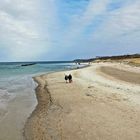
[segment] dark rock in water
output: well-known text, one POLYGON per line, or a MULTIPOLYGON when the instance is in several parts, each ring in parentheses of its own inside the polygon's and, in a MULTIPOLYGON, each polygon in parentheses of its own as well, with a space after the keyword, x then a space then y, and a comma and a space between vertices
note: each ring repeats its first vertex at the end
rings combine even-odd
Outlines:
POLYGON ((37 64, 35 63, 30 63, 26 64, 22 64, 21 66, 29 66, 37 64))

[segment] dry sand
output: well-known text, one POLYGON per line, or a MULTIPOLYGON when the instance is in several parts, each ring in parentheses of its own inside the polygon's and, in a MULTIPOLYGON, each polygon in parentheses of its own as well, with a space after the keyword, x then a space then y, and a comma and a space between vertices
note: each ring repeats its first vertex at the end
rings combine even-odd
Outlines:
POLYGON ((35 78, 35 80, 39 85, 36 90, 37 97, 38 101, 38 105, 27 122, 25 126, 25 131, 24 135, 27 140, 139 140, 140 138, 140 87, 138 81, 136 86, 134 80, 139 81, 140 68, 129 67, 118 64, 103 64, 105 63, 97 64, 95 63, 90 67, 82 69, 64 72, 60 72, 47 75, 43 75, 35 78), (73 77, 73 83, 67 85, 64 80, 64 73, 72 73, 73 77), (122 77, 124 76, 122 68, 122 66, 125 70, 125 74, 129 76, 130 72, 128 70, 135 75, 135 80, 131 77, 129 82, 127 78, 121 79, 118 73, 121 73, 122 77), (111 69, 111 74, 107 69, 111 69), (109 67, 114 67, 118 69, 115 69, 109 67), (113 74, 113 72, 118 74, 113 74))

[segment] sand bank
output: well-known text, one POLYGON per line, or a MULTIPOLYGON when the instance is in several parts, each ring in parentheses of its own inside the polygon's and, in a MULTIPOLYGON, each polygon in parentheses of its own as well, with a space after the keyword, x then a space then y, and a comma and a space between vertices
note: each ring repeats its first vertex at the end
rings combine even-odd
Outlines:
POLYGON ((120 80, 131 83, 135 84, 139 84, 140 86, 140 73, 136 73, 125 70, 122 70, 106 66, 104 66, 100 68, 100 71, 104 73, 117 79, 120 80))
MULTIPOLYGON (((140 136, 139 130, 140 128, 140 119, 139 121, 140 113, 140 87, 129 81, 129 83, 125 82, 124 83, 122 78, 121 81, 115 80, 116 76, 118 80, 118 75, 115 75, 113 79, 105 75, 111 74, 107 73, 105 69, 100 70, 100 67, 104 66, 110 68, 110 66, 114 67, 123 68, 118 64, 93 64, 92 66, 87 68, 76 70, 64 72, 59 72, 47 75, 43 75, 35 78, 35 80, 39 85, 36 90, 37 100, 38 98, 38 104, 36 108, 27 122, 25 126, 25 138, 28 140, 88 140, 119 140, 139 140, 140 136), (72 73, 73 77, 73 83, 67 85, 64 80, 64 73, 72 73)), ((125 72, 126 74, 129 69, 135 71, 135 68, 131 67, 128 69, 127 67, 125 72)), ((116 72, 116 70, 112 69, 112 71, 116 72)), ((138 68, 137 71, 140 72, 138 68)), ((128 74, 129 77, 129 71, 128 74)))

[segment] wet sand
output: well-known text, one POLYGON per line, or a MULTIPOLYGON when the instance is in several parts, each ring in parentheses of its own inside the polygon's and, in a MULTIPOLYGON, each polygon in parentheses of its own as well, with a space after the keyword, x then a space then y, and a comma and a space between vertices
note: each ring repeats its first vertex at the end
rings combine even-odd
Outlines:
MULTIPOLYGON (((93 64, 92 66, 87 68, 76 70, 64 72, 59 72, 51 74, 39 76, 34 79, 39 85, 36 90, 36 95, 38 100, 38 104, 36 108, 28 120, 25 126, 25 131, 24 133, 26 140, 88 140, 86 139, 93 140, 139 140, 140 136, 139 130, 140 128, 140 94, 140 86, 131 83, 124 83, 120 81, 106 77, 99 73, 105 73, 102 68, 101 72, 97 71, 102 67, 110 68, 114 64, 93 64), (71 73, 73 76, 73 83, 66 84, 64 80, 64 73, 71 73)), ((117 70, 111 69, 115 73, 117 70)), ((118 65, 118 67, 123 67, 121 66, 118 65)), ((133 67, 130 69, 134 69, 133 67)))
POLYGON ((23 134, 24 130, 24 126, 27 119, 30 115, 33 110, 34 110, 36 103, 36 97, 35 99, 34 95, 26 95, 20 96, 16 96, 13 100, 9 101, 8 105, 6 107, 6 115, 5 113, 3 117, 1 115, 0 124, 0 140, 22 140, 24 139, 23 134))
POLYGON ((44 78, 44 76, 39 76, 41 77, 35 77, 34 80, 38 83, 38 87, 36 89, 36 95, 38 102, 38 104, 30 117, 27 121, 25 127, 24 136, 26 140, 43 140, 48 139, 46 135, 47 135, 46 131, 48 126, 47 125, 46 123, 47 121, 48 110, 51 105, 52 101, 51 102, 51 97, 48 90, 47 89, 47 84, 44 78))

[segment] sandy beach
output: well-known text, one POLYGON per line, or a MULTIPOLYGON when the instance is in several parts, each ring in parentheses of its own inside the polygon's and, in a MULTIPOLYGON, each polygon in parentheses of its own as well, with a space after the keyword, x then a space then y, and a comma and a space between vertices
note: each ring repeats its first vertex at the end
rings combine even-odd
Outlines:
POLYGON ((24 135, 26 140, 139 140, 140 138, 140 85, 140 67, 136 67, 117 63, 94 63, 89 67, 85 68, 76 70, 59 72, 50 74, 43 75, 33 78, 38 83, 38 87, 36 89, 36 95, 38 102, 38 104, 29 119, 27 120, 24 131, 24 135), (73 83, 65 83, 64 78, 64 74, 69 74, 70 72, 73 76, 73 83))

